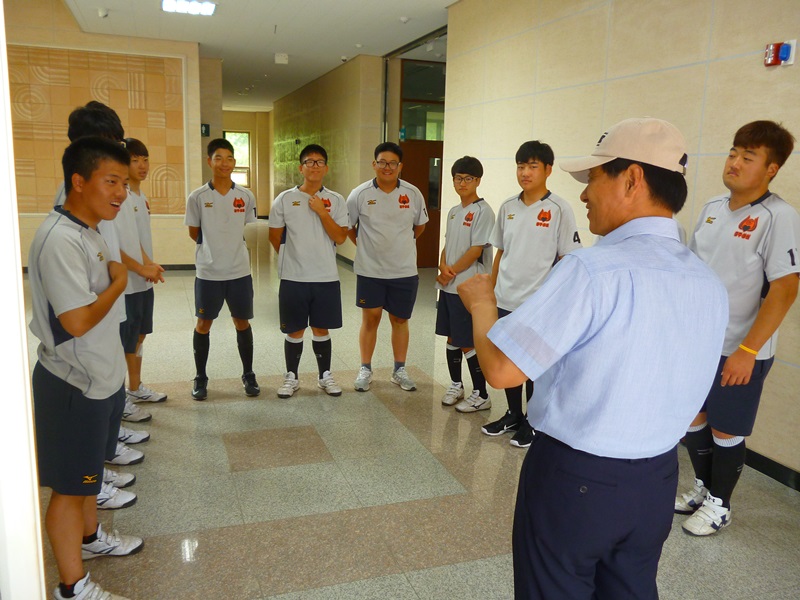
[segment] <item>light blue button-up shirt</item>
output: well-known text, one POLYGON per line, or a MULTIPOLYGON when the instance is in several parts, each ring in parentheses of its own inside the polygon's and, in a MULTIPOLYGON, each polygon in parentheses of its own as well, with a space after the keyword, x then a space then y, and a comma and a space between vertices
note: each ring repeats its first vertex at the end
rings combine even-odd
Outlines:
POLYGON ((572 447, 595 455, 616 458, 644 458, 659 455, 674 447, 702 406, 718 365, 728 316, 727 291, 713 271, 680 243, 677 226, 670 218, 638 218, 614 230, 590 248, 578 249, 565 256, 554 268, 545 283, 512 314, 497 322, 489 332, 489 339, 535 383, 533 399, 528 403, 528 419, 534 428, 572 447))

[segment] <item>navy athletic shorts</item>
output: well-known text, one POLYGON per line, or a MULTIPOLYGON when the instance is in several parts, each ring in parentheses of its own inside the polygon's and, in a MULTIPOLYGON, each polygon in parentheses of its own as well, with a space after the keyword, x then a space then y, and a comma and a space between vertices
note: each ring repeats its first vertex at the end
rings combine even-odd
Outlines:
POLYGON ((340 281, 322 282, 300 282, 285 280, 281 280, 279 290, 279 302, 280 330, 284 333, 293 333, 304 329, 309 326, 320 329, 337 329, 342 327, 342 309, 340 285, 340 281))
POLYGON ((79 389, 51 373, 37 362, 32 377, 39 484, 63 495, 88 496, 97 495, 101 489, 105 461, 114 457, 119 434, 119 428, 126 397, 124 386, 110 397, 102 400, 86 398, 79 389))
POLYGON ((135 354, 140 336, 152 333, 153 326, 154 293, 152 287, 148 290, 125 295, 126 321, 120 324, 120 331, 123 348, 126 354, 135 354))
POLYGON ((253 319, 253 289, 252 276, 248 275, 237 279, 220 281, 204 280, 199 278, 195 278, 195 298, 196 316, 201 319, 208 320, 213 320, 217 318, 224 302, 228 305, 232 318, 246 320, 253 319))
POLYGON ((706 412, 709 425, 715 430, 734 436, 748 436, 752 433, 765 380, 774 362, 774 358, 763 360, 756 360, 749 383, 745 385, 721 386, 720 383, 722 370, 727 357, 723 356, 720 360, 715 378, 701 412, 706 412))
POLYGON ((418 275, 408 277, 391 279, 381 279, 357 275, 356 306, 360 308, 383 308, 391 315, 403 319, 410 319, 413 311, 419 283, 418 275))
POLYGON ((460 348, 474 348, 472 318, 458 295, 440 291, 437 306, 436 327, 434 332, 438 335, 447 336, 453 345, 460 348))

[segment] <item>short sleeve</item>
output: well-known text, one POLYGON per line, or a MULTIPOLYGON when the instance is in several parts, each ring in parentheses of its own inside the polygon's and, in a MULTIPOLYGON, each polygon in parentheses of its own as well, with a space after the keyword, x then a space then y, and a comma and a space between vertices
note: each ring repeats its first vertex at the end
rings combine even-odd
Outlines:
POLYGON ((559 224, 558 243, 558 247, 557 251, 559 256, 563 256, 572 251, 581 247, 581 244, 573 211, 569 205, 564 202, 561 206, 561 216, 559 224))
POLYGON ((199 207, 198 194, 193 193, 187 198, 186 212, 184 221, 184 225, 191 227, 201 227, 201 219, 199 207))
POLYGON ((490 207, 484 201, 484 205, 478 213, 477 220, 473 222, 471 229, 471 246, 484 246, 490 243, 491 238, 495 222, 494 215, 490 207))
POLYGON ((281 228, 285 227, 284 203, 283 200, 286 192, 282 192, 274 201, 269 216, 269 228, 281 228))
POLYGON ((789 204, 783 204, 780 211, 775 217, 764 250, 764 265, 767 281, 773 281, 792 273, 800 273, 800 257, 797 250, 800 246, 800 216, 789 204))

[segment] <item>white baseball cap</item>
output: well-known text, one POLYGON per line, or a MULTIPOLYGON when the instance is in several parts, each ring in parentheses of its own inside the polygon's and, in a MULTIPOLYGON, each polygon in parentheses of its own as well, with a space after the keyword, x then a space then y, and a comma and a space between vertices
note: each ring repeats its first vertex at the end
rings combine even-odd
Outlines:
POLYGON ((588 173, 590 169, 620 158, 641 162, 685 175, 687 160, 685 139, 676 127, 664 120, 648 117, 623 120, 612 127, 600 137, 594 150, 590 156, 560 161, 559 165, 561 169, 569 173, 577 180, 583 183, 588 183, 588 173))

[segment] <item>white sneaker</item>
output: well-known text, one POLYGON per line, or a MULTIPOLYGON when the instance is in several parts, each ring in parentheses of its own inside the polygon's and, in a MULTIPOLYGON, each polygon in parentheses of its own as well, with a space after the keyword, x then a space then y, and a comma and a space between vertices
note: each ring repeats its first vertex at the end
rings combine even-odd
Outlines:
POLYGON ((130 444, 136 444, 148 441, 150 438, 150 434, 145 431, 129 429, 121 425, 120 428, 118 440, 123 443, 130 444))
POLYGON ((400 367, 392 374, 391 381, 393 383, 400 386, 402 390, 408 391, 412 391, 416 390, 416 386, 414 382, 410 378, 407 373, 405 367, 400 367))
POLYGON ((283 398, 290 398, 299 387, 299 382, 294 373, 290 372, 285 374, 283 384, 278 388, 277 393, 278 397, 283 398))
POLYGON ((88 560, 104 556, 125 556, 135 554, 142 550, 143 546, 143 539, 133 536, 121 535, 115 530, 108 534, 102 530, 102 526, 98 523, 97 538, 95 541, 88 544, 82 544, 82 560, 88 560))
POLYGON ((167 394, 156 392, 144 386, 141 382, 139 388, 135 390, 126 390, 127 396, 132 402, 152 402, 156 403, 163 402, 168 398, 167 394))
POLYGON ((372 380, 372 371, 366 367, 362 366, 359 371, 358 375, 354 383, 354 388, 356 391, 363 392, 370 390, 370 384, 372 380))
POLYGON ((699 509, 685 521, 682 525, 683 530, 687 533, 697 536, 707 536, 715 533, 730 524, 731 520, 731 510, 722 506, 722 500, 713 496, 708 494, 699 509))
POLYGON ((136 503, 138 497, 134 493, 122 490, 109 483, 104 482, 101 487, 101 491, 97 496, 97 508, 100 509, 112 510, 126 508, 136 503))
POLYGON ((148 421, 152 418, 151 414, 143 410, 131 401, 129 397, 126 396, 126 400, 122 418, 123 421, 132 422, 141 422, 148 421))
POLYGON ((458 401, 463 399, 465 395, 463 384, 459 382, 451 382, 450 386, 441 400, 442 405, 451 406, 457 403, 458 401))
POLYGON ((144 459, 144 454, 140 451, 131 448, 120 442, 118 442, 116 447, 115 456, 110 460, 104 461, 109 464, 122 465, 131 465, 141 463, 144 459))
POLYGON ((324 391, 327 395, 335 397, 341 396, 342 390, 338 384, 335 381, 330 371, 325 371, 322 378, 318 380, 318 387, 324 391))
POLYGON ((474 412, 490 409, 491 407, 491 402, 490 398, 481 398, 479 390, 473 390, 470 396, 458 403, 455 407, 456 410, 463 413, 474 412))
POLYGON ((103 482, 110 484, 117 488, 125 488, 135 484, 136 476, 130 473, 118 472, 104 466, 103 477, 103 482))
POLYGON ((707 495, 708 490, 704 485, 702 480, 695 478, 695 484, 691 490, 676 497, 675 501, 674 512, 680 514, 690 515, 700 508, 707 495))
MULTIPOLYGON (((104 590, 97 584, 90 579, 90 573, 87 572, 86 576, 75 584, 73 589, 74 595, 70 600, 129 600, 128 598, 112 594, 104 590)), ((56 600, 67 600, 61 593, 59 587, 56 587, 53 597, 56 600)))

